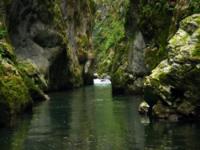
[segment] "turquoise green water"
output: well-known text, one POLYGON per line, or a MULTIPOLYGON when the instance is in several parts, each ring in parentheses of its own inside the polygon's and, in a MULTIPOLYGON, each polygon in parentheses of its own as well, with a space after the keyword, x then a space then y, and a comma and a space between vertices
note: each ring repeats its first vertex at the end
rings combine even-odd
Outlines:
POLYGON ((172 123, 160 122, 147 124, 148 120, 147 118, 142 118, 138 115, 137 110, 140 98, 131 96, 122 96, 112 97, 111 91, 111 87, 95 87, 91 86, 68 92, 57 93, 51 94, 51 100, 43 103, 35 107, 32 114, 24 116, 17 124, 16 128, 10 129, 0 129, 0 150, 196 150, 200 149, 200 131, 199 124, 185 123, 172 123))

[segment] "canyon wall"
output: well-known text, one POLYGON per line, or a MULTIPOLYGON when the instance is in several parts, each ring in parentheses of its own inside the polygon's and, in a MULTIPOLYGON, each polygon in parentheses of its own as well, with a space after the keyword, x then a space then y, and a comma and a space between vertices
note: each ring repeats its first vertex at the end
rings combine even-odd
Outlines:
POLYGON ((93 15, 94 7, 92 1, 88 0, 84 1, 80 0, 46 0, 42 1, 38 0, 13 0, 7 1, 6 0, 0 2, 0 75, 0 124, 9 124, 17 114, 28 109, 31 110, 32 102, 49 99, 47 95, 45 95, 43 91, 49 91, 60 90, 78 87, 84 84, 91 84, 93 71, 92 70, 94 56, 93 55, 93 47, 91 39, 91 34, 93 23, 93 15))

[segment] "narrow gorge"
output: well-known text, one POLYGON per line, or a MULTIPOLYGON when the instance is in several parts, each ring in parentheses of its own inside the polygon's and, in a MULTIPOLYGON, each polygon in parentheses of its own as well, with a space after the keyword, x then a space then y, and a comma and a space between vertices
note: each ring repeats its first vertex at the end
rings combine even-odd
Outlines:
POLYGON ((0 136, 0 145, 3 145, 3 150, 17 149, 22 150, 42 150, 51 149, 55 150, 72 149, 89 149, 93 150, 118 149, 185 149, 199 149, 200 146, 197 141, 198 137, 195 133, 199 131, 200 109, 200 6, 200 0, 68 0, 1 0, 0 5, 0 136), (106 80, 111 81, 112 85, 93 85, 96 77, 100 82, 106 80), (165 139, 163 130, 167 130, 166 137, 170 140, 171 145, 165 139), (177 145, 176 137, 183 139, 177 145), (156 143, 156 136, 162 139, 156 143), (29 143, 35 145, 30 148, 29 143), (184 139, 188 144, 184 145, 184 139), (46 143, 48 147, 42 147, 46 143), (180 137, 176 130, 181 133, 180 137), (184 132, 184 128, 189 129, 184 132))

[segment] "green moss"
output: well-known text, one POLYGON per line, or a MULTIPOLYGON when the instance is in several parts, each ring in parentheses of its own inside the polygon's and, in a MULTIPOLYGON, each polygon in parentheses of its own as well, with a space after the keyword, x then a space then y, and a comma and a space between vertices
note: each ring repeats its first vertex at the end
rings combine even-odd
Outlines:
POLYGON ((17 63, 17 67, 20 72, 22 76, 26 77, 26 76, 31 79, 33 80, 34 84, 41 88, 41 89, 45 89, 47 88, 47 84, 45 79, 44 78, 44 77, 39 71, 36 66, 37 65, 35 65, 30 61, 26 60, 28 61, 20 61, 17 63))
POLYGON ((93 31, 94 48, 95 46, 96 48, 96 52, 97 72, 100 74, 106 73, 110 74, 113 60, 113 56, 115 52, 115 48, 117 48, 119 44, 125 36, 125 26, 124 28, 126 11, 128 10, 129 1, 121 1, 123 0, 116 1, 106 0, 102 2, 97 0, 96 3, 97 10, 95 16, 96 17, 95 21, 95 25, 93 31), (102 11, 101 7, 102 8, 103 7, 107 10, 103 12, 102 11), (107 6, 109 7, 104 7, 107 6), (118 9, 121 8, 120 10, 118 9))
MULTIPOLYGON (((198 42, 193 49, 192 47, 191 49, 192 53, 192 57, 195 57, 199 59, 200 61, 200 42, 198 42)), ((196 35, 195 36, 198 41, 200 41, 200 26, 199 28, 195 33, 196 35)), ((200 18, 200 17, 199 16, 199 18, 200 18)))
POLYGON ((115 85, 117 87, 124 87, 126 84, 126 78, 124 76, 124 70, 122 68, 118 68, 117 71, 112 74, 112 81, 113 85, 115 85))
POLYGON ((28 89, 25 84, 22 78, 18 76, 14 75, 12 76, 6 76, 0 77, 0 103, 2 103, 6 104, 9 108, 11 114, 15 114, 21 112, 27 105, 31 103, 31 98, 29 94, 28 89))
MULTIPOLYGON (((187 1, 183 2, 180 1, 175 3, 172 1, 165 0, 161 1, 150 1, 140 0, 139 8, 138 25, 144 36, 146 40, 149 44, 149 48, 153 50, 148 50, 146 56, 146 63, 150 68, 151 70, 157 66, 160 62, 161 61, 167 58, 168 50, 167 46, 168 42, 168 41, 174 34, 177 30, 178 25, 180 20, 189 14, 192 11, 188 11, 190 6, 191 2, 187 1)), ((177 33, 177 37, 174 37, 170 42, 172 46, 178 46, 178 44, 183 44, 181 43, 187 42, 187 36, 178 35, 177 33)))
POLYGON ((165 0, 159 1, 153 2, 155 1, 150 1, 148 2, 144 0, 140 0, 139 7, 139 21, 138 23, 139 27, 147 39, 151 40, 155 40, 156 44, 161 44, 166 43, 168 37, 170 25, 171 23, 171 17, 174 10, 174 6, 171 6, 169 2, 170 1, 165 0))
POLYGON ((169 42, 170 46, 170 47, 175 48, 179 46, 187 44, 189 38, 189 34, 185 31, 181 29, 180 28, 172 39, 171 38, 169 42))
POLYGON ((200 23, 199 15, 200 16, 199 14, 194 14, 194 15, 187 17, 183 20, 181 21, 180 26, 181 29, 185 29, 187 32, 188 27, 192 25, 193 25, 194 28, 195 26, 198 27, 200 23))
POLYGON ((37 69, 37 67, 29 61, 22 61, 24 62, 19 62, 17 65, 17 67, 28 89, 30 94, 34 101, 37 101, 46 100, 45 95, 43 92, 43 90, 47 89, 47 85, 46 81, 43 77, 39 72, 37 69))
POLYGON ((76 39, 78 47, 77 55, 79 60, 80 64, 85 64, 88 59, 92 59, 93 58, 89 58, 90 53, 89 55, 90 51, 91 53, 91 44, 89 40, 89 37, 85 34, 83 35, 79 35, 76 39))
POLYGON ((168 46, 170 50, 168 57, 163 61, 154 69, 152 71, 151 75, 147 76, 145 82, 145 97, 149 104, 153 103, 154 107, 153 111, 157 117, 161 117, 168 115, 168 114, 165 115, 165 111, 166 105, 170 111, 174 111, 180 115, 187 117, 190 115, 198 116, 198 112, 196 112, 196 109, 199 104, 199 86, 196 86, 200 83, 199 77, 199 73, 200 69, 199 65, 200 61, 200 47, 199 43, 200 39, 199 37, 200 29, 199 22, 197 21, 200 17, 197 13, 183 20, 180 28, 174 36, 169 42, 168 46), (163 103, 162 105, 154 103, 156 99, 161 101, 163 103))
POLYGON ((41 99, 42 95, 44 100, 44 94, 36 83, 35 80, 37 77, 38 73, 34 67, 34 66, 27 63, 22 64, 17 62, 14 55, 12 51, 12 47, 7 43, 5 39, 3 39, 0 44, 1 51, 0 54, 0 106, 1 108, 0 113, 1 113, 0 118, 0 124, 9 124, 10 120, 12 117, 26 109, 26 108, 32 104, 32 98, 38 97, 39 94, 41 99))
POLYGON ((70 84, 71 83, 73 87, 78 87, 83 84, 83 81, 81 77, 81 73, 82 71, 81 72, 80 66, 76 66, 78 67, 74 67, 72 71, 71 69, 71 72, 73 76, 70 80, 70 84))
POLYGON ((10 43, 8 43, 5 39, 5 38, 1 40, 0 41, 0 61, 2 61, 4 59, 11 62, 16 63, 16 58, 13 51, 13 48, 10 43))
POLYGON ((194 48, 196 49, 193 53, 192 55, 198 57, 200 57, 200 44, 199 44, 194 48))
POLYGON ((27 93, 27 89, 25 84, 24 84, 23 80, 19 74, 19 73, 16 67, 15 66, 15 59, 14 55, 12 51, 12 47, 6 41, 2 40, 0 43, 0 103, 2 103, 6 105, 9 110, 15 112, 15 104, 16 106, 16 111, 21 111, 19 110, 26 106, 26 102, 30 101, 29 93, 27 93))
POLYGON ((166 80, 168 76, 167 76, 170 72, 171 74, 172 69, 173 69, 168 63, 165 59, 164 61, 162 61, 153 71, 152 69, 151 77, 156 80, 160 81, 164 81, 166 80))
POLYGON ((151 46, 150 46, 146 48, 145 53, 145 63, 148 67, 151 71, 152 70, 163 60, 167 57, 167 55, 168 51, 167 51, 165 46, 160 46, 159 48, 151 46))

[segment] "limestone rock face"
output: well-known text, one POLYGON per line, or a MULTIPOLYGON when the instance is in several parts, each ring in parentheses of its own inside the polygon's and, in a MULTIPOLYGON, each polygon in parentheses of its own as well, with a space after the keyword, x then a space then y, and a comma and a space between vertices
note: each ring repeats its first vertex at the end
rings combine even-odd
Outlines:
POLYGON ((122 43, 116 48, 116 52, 113 63, 114 62, 112 70, 113 91, 116 92, 122 91, 123 93, 136 94, 141 94, 143 90, 143 79, 146 74, 147 74, 148 70, 146 67, 145 62, 144 52, 145 48, 145 42, 142 34, 136 27, 135 35, 127 41, 122 41, 122 43))
POLYGON ((139 16, 139 12, 138 8, 140 4, 140 2, 136 0, 133 0, 129 1, 129 6, 126 11, 127 15, 126 13, 125 19, 126 21, 123 26, 124 26, 125 37, 115 46, 115 53, 112 68, 112 73, 113 91, 117 93, 121 90, 123 93, 134 94, 141 94, 143 90, 143 79, 146 74, 147 74, 148 70, 146 67, 145 60, 145 51, 146 43, 145 38, 138 25, 139 16))
POLYGON ((125 23, 123 24, 125 33, 121 40, 116 42, 119 44, 113 44, 114 46, 112 56, 113 60, 107 62, 112 62, 112 66, 111 73, 113 85, 113 91, 122 91, 133 94, 137 93, 141 94, 143 91, 143 80, 146 75, 150 74, 150 71, 156 67, 161 61, 167 58, 168 50, 167 52, 166 46, 168 45, 168 41, 177 31, 180 20, 185 17, 195 13, 199 13, 199 2, 192 0, 181 0, 176 2, 172 1, 162 0, 164 1, 146 1, 130 0, 126 11, 125 23))
POLYGON ((200 93, 198 92, 200 89, 200 81, 199 77, 200 73, 200 14, 195 14, 191 16, 184 19, 180 24, 180 28, 176 33, 169 41, 168 48, 169 52, 168 55, 168 59, 163 60, 152 72, 145 80, 145 98, 150 106, 154 109, 152 109, 154 115, 159 118, 167 118, 171 115, 176 114, 180 117, 200 117, 199 115, 200 93))
POLYGON ((72 88, 82 85, 84 79, 91 80, 91 69, 94 57, 92 51, 92 45, 90 37, 90 30, 92 26, 92 4, 90 0, 85 1, 79 0, 74 0, 70 1, 64 0, 20 0, 22 1, 15 0, 5 1, 0 1, 0 126, 10 124, 15 116, 26 110, 31 110, 33 102, 44 100, 48 100, 50 98, 43 92, 49 90, 57 90, 65 88, 72 88), (85 13, 81 13, 83 9, 85 13))
POLYGON ((121 41, 125 36, 125 30, 124 26, 126 13, 127 12, 127 8, 129 5, 129 0, 120 0, 116 1, 110 0, 95 0, 96 9, 95 18, 95 25, 93 31, 93 40, 95 48, 96 60, 96 71, 101 77, 104 73, 105 74, 111 75, 112 65, 116 62, 113 62, 116 53, 118 53, 115 49, 115 48, 121 41))
POLYGON ((73 1, 61 0, 30 0, 28 1, 24 0, 20 1, 16 0, 12 0, 7 6, 8 12, 7 18, 8 28, 13 46, 15 47, 15 51, 18 59, 22 60, 29 59, 38 67, 40 72, 44 74, 47 81, 49 90, 55 90, 80 86, 83 82, 83 76, 89 73, 89 69, 85 70, 85 65, 89 63, 89 68, 91 67, 93 58, 91 57, 92 51, 92 45, 90 37, 92 24, 92 5, 91 1, 71 0, 73 1), (83 9, 85 13, 81 13, 83 9))
MULTIPOLYGON (((15 116, 25 110, 29 108, 31 109, 32 103, 35 101, 39 101, 47 99, 47 95, 45 95, 43 91, 46 87, 46 83, 42 76, 34 66, 32 63, 24 62, 17 62, 11 46, 7 41, 5 37, 6 36, 6 32, 0 38, 0 126, 5 125, 10 125, 10 124, 15 116)), ((5 27, 1 29, 2 25, 0 31, 6 31, 5 27)))

